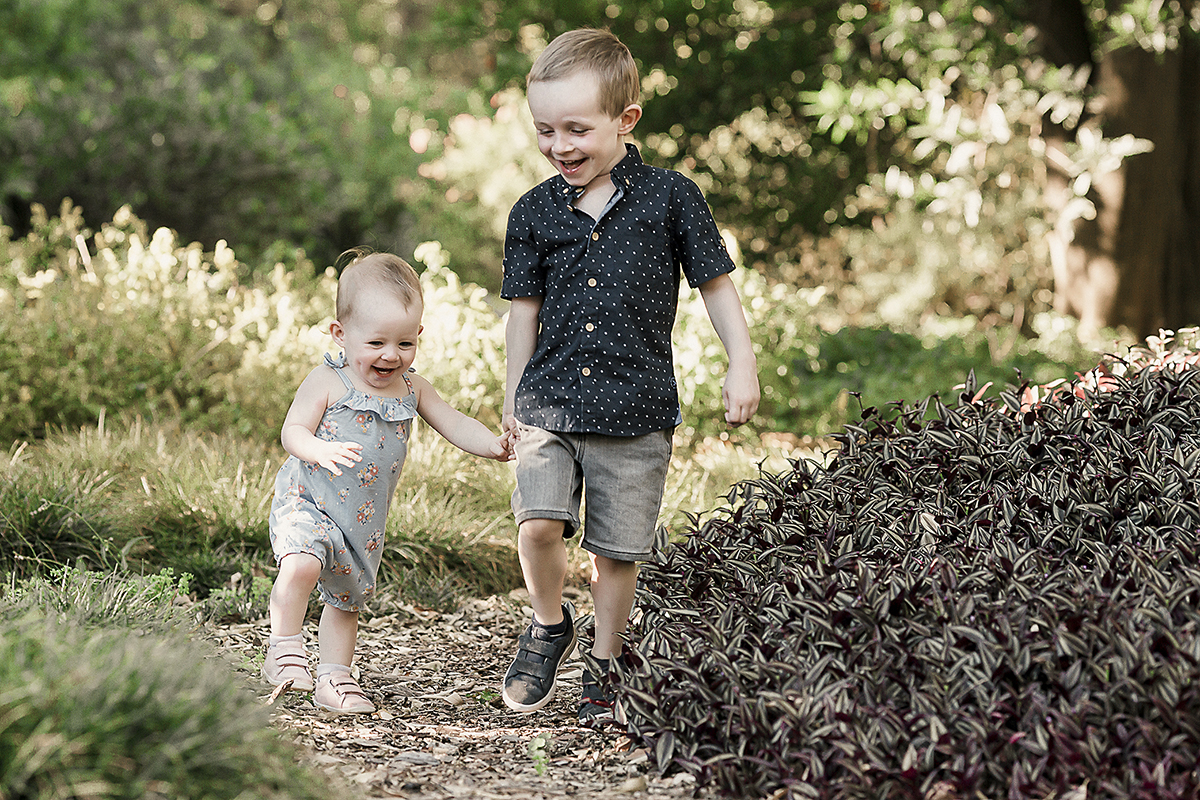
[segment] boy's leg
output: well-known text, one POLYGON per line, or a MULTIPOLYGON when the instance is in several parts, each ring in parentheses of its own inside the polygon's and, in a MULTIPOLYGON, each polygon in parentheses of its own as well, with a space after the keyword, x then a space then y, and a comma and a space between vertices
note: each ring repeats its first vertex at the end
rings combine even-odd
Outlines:
POLYGON ((666 430, 634 437, 591 437, 582 462, 588 501, 583 547, 591 554, 593 568, 591 586, 595 610, 595 638, 589 662, 583 676, 582 696, 578 712, 580 723, 586 725, 599 724, 613 716, 611 693, 605 685, 610 657, 619 654, 635 597, 638 571, 637 562, 648 559, 653 553, 657 520, 670 459, 673 431, 666 430))
POLYGON ((507 706, 515 711, 532 712, 542 707, 552 699, 555 693, 558 669, 576 644, 573 608, 562 603, 562 591, 567 569, 567 555, 564 538, 564 522, 560 520, 528 519, 519 524, 518 549, 523 572, 534 611, 533 620, 518 640, 518 651, 504 678, 503 698, 507 706))
POLYGON ((591 587, 595 611, 595 638, 591 651, 594 660, 586 660, 582 680, 582 694, 578 709, 579 723, 586 726, 602 725, 613 718, 613 699, 611 691, 605 685, 610 659, 620 655, 623 637, 634 602, 637 584, 638 566, 636 562, 613 559, 602 555, 591 554, 592 570, 591 587))
POLYGON ((527 519, 518 526, 518 553, 523 575, 530 597, 535 619, 544 625, 556 625, 562 622, 562 593, 568 566, 567 548, 563 536, 565 523, 561 520, 545 519, 527 519))
POLYGON ((553 698, 559 668, 576 644, 573 607, 561 601, 568 563, 564 535, 577 529, 581 494, 581 485, 576 459, 577 437, 522 425, 516 442, 517 482, 512 503, 518 526, 518 553, 535 617, 519 639, 517 654, 503 678, 503 700, 514 711, 531 712, 541 708, 553 698))
POLYGON ((622 639, 633 606, 637 583, 638 567, 636 562, 618 560, 599 555, 591 554, 592 567, 591 588, 595 611, 595 639, 591 652, 598 659, 606 660, 621 653, 622 639))

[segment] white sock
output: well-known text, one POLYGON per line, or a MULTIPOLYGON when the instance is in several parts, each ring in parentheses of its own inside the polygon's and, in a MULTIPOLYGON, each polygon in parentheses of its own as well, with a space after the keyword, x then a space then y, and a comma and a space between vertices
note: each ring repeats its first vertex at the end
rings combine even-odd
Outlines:
POLYGON ((272 633, 269 637, 269 645, 273 645, 285 642, 298 642, 303 644, 303 632, 292 635, 282 636, 277 636, 272 633))
POLYGON ((327 663, 322 663, 317 665, 317 676, 320 677, 337 672, 343 672, 348 674, 350 671, 350 667, 346 665, 327 663))

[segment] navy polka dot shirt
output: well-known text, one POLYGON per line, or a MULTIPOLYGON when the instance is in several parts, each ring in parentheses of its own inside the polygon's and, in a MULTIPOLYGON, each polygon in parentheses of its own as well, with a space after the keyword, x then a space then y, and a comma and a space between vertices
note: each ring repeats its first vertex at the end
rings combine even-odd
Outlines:
POLYGON ((520 422, 553 431, 628 436, 670 428, 679 422, 679 407, 670 341, 682 273, 693 288, 734 268, 700 188, 678 172, 644 165, 636 148, 627 144, 627 154, 609 175, 617 191, 598 221, 574 206, 581 191, 557 175, 533 188, 516 203, 509 216, 504 252, 502 298, 543 297, 536 347, 515 391, 515 416, 520 422))

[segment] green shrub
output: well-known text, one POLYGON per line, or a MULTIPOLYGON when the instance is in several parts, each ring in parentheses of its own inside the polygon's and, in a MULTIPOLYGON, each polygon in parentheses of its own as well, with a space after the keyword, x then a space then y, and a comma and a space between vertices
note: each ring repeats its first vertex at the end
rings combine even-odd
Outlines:
POLYGON ((328 791, 321 778, 294 764, 294 751, 271 730, 265 709, 246 689, 230 682, 231 667, 185 636, 195 623, 193 607, 175 602, 189 592, 189 577, 167 569, 152 575, 90 571, 71 567, 10 584, 0 596, 0 772, 0 796, 28 798, 93 797, 104 798, 315 797, 328 791))
POLYGON ((347 247, 365 241, 396 242, 412 226, 406 210, 424 182, 415 174, 422 157, 396 140, 407 133, 408 107, 432 113, 428 80, 397 64, 359 57, 350 44, 328 35, 329 16, 342 12, 324 7, 277 15, 271 6, 216 7, 210 3, 151 0, 71 1, 16 0, 0 7, 0 27, 11 33, 0 48, 0 72, 5 78, 0 100, 0 151, 5 153, 5 172, 0 178, 6 224, 15 224, 9 211, 35 202, 55 206, 68 196, 83 207, 94 225, 128 204, 152 224, 172 227, 210 248, 223 238, 258 258, 288 242, 326 264, 347 247))
POLYGON ((248 576, 236 572, 226 584, 212 591, 203 604, 200 612, 204 617, 221 622, 242 622, 255 621, 268 616, 270 597, 274 582, 267 577, 255 575, 248 576))
POLYGON ((206 256, 197 244, 178 248, 171 233, 162 228, 151 237, 143 224, 126 210, 94 236, 95 255, 77 245, 88 234, 77 211, 65 205, 60 218, 50 218, 35 208, 36 229, 23 243, 8 242, 0 288, 0 349, 6 357, 0 364, 0 399, 13 410, 0 432, 8 440, 44 435, 48 426, 76 427, 94 424, 103 411, 174 415, 248 433, 282 419, 279 363, 262 363, 261 351, 276 328, 293 335, 293 326, 319 322, 324 308, 307 309, 289 292, 296 279, 279 271, 273 277, 277 303, 269 302, 263 289, 242 286, 231 251, 222 247, 206 256), (242 392, 230 398, 232 387, 242 392))
MULTIPOLYGON (((297 384, 332 346, 327 330, 333 314, 335 272, 331 269, 314 277, 307 261, 251 271, 222 244, 209 254, 195 244, 181 245, 166 228, 151 232, 126 209, 95 235, 91 251, 79 211, 66 204, 57 218, 35 208, 35 232, 16 242, 0 234, 0 403, 12 410, 0 422, 0 441, 44 436, 48 428, 93 425, 102 413, 183 419, 190 427, 274 442, 297 384)), ((1068 327, 1048 327, 1042 339, 994 341, 971 320, 905 332, 879 327, 822 330, 829 312, 827 292, 770 283, 749 269, 733 274, 749 318, 763 392, 761 411, 748 431, 784 431, 804 436, 823 435, 846 421, 849 407, 842 390, 860 391, 865 397, 917 396, 947 390, 946 376, 975 369, 1002 384, 1018 371, 1037 381, 1081 367, 1086 359, 1068 327)), ((439 243, 429 241, 415 248, 425 294, 424 332, 416 366, 451 404, 497 428, 504 381, 504 305, 478 286, 461 283, 439 243)), ((726 357, 697 291, 683 289, 675 333, 676 372, 685 424, 679 431, 689 442, 725 433, 721 392, 726 370, 726 357)))
POLYGON ((731 796, 879 798, 1064 796, 1075 789, 1097 798, 1187 798, 1199 792, 1200 731, 1192 714, 1200 699, 1200 423, 1200 371, 1151 348, 1109 368, 1097 391, 1082 384, 1051 402, 1031 403, 1028 393, 1013 389, 995 399, 981 398, 971 377, 953 408, 938 401, 869 408, 839 436, 840 448, 827 464, 796 462, 790 471, 738 483, 730 493, 730 508, 711 516, 645 568, 625 667, 617 667, 616 690, 632 735, 645 742, 662 770, 684 769, 731 796))
MULTIPOLYGON (((180 246, 170 231, 160 228, 152 234, 126 208, 96 234, 94 254, 77 246, 88 234, 76 209, 66 206, 56 219, 35 208, 38 229, 22 242, 0 241, 0 400, 14 411, 0 422, 2 440, 44 436, 48 426, 76 427, 93 424, 103 412, 176 417, 199 429, 243 434, 263 442, 275 441, 298 382, 334 347, 327 330, 333 315, 336 275, 332 268, 312 279, 302 267, 289 270, 281 263, 266 273, 248 275, 226 246, 207 254, 196 244, 180 246)), ((425 327, 417 366, 455 406, 498 426, 503 376, 503 325, 480 287, 463 286, 445 264, 445 257, 434 243, 417 250, 428 263, 422 277, 426 298, 425 327)))
POLYGON ((939 338, 922 336, 889 327, 844 327, 819 336, 815 358, 796 364, 800 388, 795 394, 795 418, 817 426, 821 434, 836 431, 856 417, 862 405, 902 396, 950 395, 953 391, 951 377, 975 372, 979 383, 1002 387, 1023 381, 1043 383, 1091 366, 1097 357, 1081 346, 1069 347, 1051 355, 1027 347, 1010 350, 999 359, 993 358, 991 346, 984 335, 969 329, 939 338))
POLYGON ((323 778, 294 764, 294 751, 270 728, 265 710, 249 692, 230 681, 230 668, 181 636, 162 637, 118 629, 90 629, 73 622, 31 616, 5 626, 0 633, 0 795, 16 798, 314 798, 328 796, 331 789, 323 778))

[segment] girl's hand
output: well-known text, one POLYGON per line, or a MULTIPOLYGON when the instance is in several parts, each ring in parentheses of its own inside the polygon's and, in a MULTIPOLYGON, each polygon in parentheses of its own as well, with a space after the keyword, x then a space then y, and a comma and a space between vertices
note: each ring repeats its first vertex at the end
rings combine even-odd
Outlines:
POLYGON ((509 430, 497 437, 496 437, 490 448, 490 455, 496 460, 503 462, 508 462, 514 459, 514 448, 515 430, 509 430))
POLYGON ((361 461, 361 455, 362 445, 357 443, 318 440, 312 447, 311 455, 313 462, 326 469, 336 476, 340 476, 342 472, 338 465, 350 467, 361 461))

